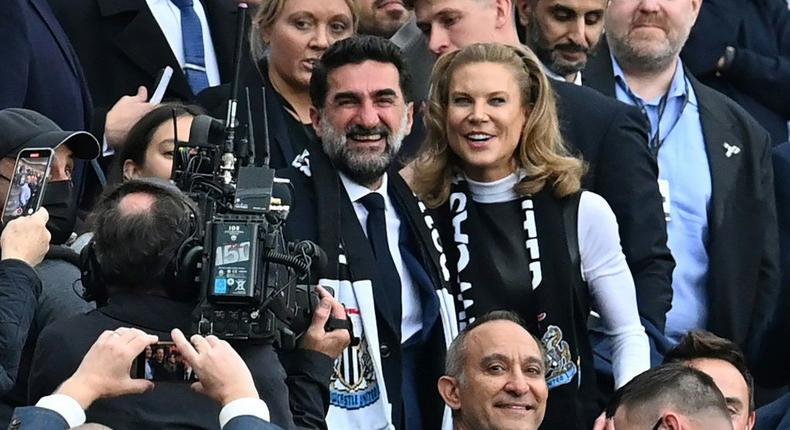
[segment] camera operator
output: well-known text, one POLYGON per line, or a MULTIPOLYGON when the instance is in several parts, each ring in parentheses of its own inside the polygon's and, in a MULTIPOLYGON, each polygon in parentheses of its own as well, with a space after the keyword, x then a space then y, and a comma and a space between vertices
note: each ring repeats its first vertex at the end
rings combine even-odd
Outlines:
MULTIPOLYGON (((76 370, 80 360, 102 331, 130 325, 165 339, 173 327, 184 331, 191 326, 191 314, 195 306, 198 292, 194 284, 178 282, 175 275, 180 248, 194 233, 199 221, 193 202, 168 182, 150 179, 126 182, 107 194, 97 205, 90 219, 95 236, 85 251, 89 269, 83 276, 83 284, 90 290, 107 292, 108 303, 94 311, 48 326, 41 335, 34 358, 29 387, 29 400, 33 402, 50 393, 76 370)), ((324 295, 303 342, 304 348, 296 350, 286 373, 272 345, 239 344, 235 346, 251 370, 261 398, 269 408, 271 422, 285 428, 322 428, 333 360, 349 342, 348 333, 340 330, 326 333, 323 329, 331 311, 334 317, 344 319, 342 306, 324 295)), ((215 429, 219 410, 214 403, 192 391, 185 384, 161 382, 149 393, 97 401, 86 410, 87 419, 118 429, 131 428, 166 428, 181 427, 215 429)))
POLYGON ((0 262, 0 346, 0 393, 5 393, 13 386, 16 379, 21 354, 33 316, 37 299, 41 291, 41 282, 33 269, 44 257, 49 247, 50 234, 45 226, 49 218, 46 209, 40 209, 30 217, 21 217, 8 223, 0 236, 0 252, 2 256, 0 262))
MULTIPOLYGON (((82 360, 77 371, 52 394, 41 399, 34 407, 16 408, 10 428, 30 430, 37 429, 66 429, 82 425, 86 419, 84 410, 98 399, 143 393, 152 390, 155 383, 142 379, 131 379, 130 370, 134 359, 149 346, 157 342, 159 338, 137 329, 121 327, 113 331, 108 330, 102 333, 82 360)), ((210 336, 206 338, 196 335, 192 338, 195 348, 186 339, 180 330, 174 328, 172 336, 179 350, 190 365, 201 373, 201 382, 193 384, 193 388, 218 402, 223 407, 219 415, 220 427, 224 430, 244 429, 253 430, 275 430, 280 428, 267 422, 266 405, 260 400, 249 370, 241 358, 228 343, 210 336)))

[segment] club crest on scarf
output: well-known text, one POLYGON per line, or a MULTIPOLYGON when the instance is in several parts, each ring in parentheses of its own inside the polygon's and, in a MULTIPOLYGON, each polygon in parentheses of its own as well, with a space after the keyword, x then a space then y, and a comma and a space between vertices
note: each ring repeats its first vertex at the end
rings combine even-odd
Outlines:
MULTIPOLYGON (((335 363, 335 370, 330 382, 330 405, 349 410, 360 409, 375 403, 380 398, 380 388, 376 380, 375 371, 372 359, 368 351, 368 340, 363 335, 358 346, 349 346, 335 363)), ((354 315, 349 308, 349 316, 354 315)))
POLYGON ((558 326, 550 325, 542 337, 542 341, 546 349, 547 354, 548 368, 546 375, 546 381, 549 389, 569 383, 578 372, 578 365, 573 360, 569 345, 563 338, 562 330, 558 326))

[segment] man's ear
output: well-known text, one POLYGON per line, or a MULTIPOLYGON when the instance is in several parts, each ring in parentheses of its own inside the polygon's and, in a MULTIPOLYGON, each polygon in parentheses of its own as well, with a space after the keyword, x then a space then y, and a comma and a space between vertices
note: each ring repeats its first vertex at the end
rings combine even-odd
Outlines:
POLYGON ((496 16, 495 24, 497 29, 505 28, 509 25, 512 25, 513 16, 512 8, 513 10, 513 0, 495 0, 496 16))
POLYGON ((516 9, 518 16, 519 23, 526 28, 529 24, 529 17, 532 11, 531 10, 530 0, 516 0, 516 9))
POLYGON ((437 383, 438 390, 445 403, 453 410, 460 410, 461 404, 459 390, 459 382, 455 378, 448 376, 441 376, 437 383))
POLYGON ((414 102, 408 102, 406 106, 407 110, 407 124, 406 135, 410 134, 413 126, 414 118, 414 102))
POLYGON ((752 430, 754 427, 756 423, 756 411, 752 411, 749 415, 749 416, 747 420, 747 430, 752 430))
POLYGON ((662 424, 658 427, 659 429, 676 430, 682 430, 682 424, 680 419, 674 412, 670 412, 665 414, 662 418, 662 424))
POLYGON ((321 116, 320 111, 316 107, 311 105, 309 112, 312 125, 318 137, 322 137, 321 116))

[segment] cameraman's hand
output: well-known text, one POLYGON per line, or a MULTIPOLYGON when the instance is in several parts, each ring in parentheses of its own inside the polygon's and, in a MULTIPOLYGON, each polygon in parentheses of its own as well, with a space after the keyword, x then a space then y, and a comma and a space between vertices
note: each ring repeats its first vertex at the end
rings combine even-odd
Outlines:
POLYGON ((326 355, 335 360, 350 343, 350 335, 348 330, 341 330, 325 331, 325 326, 330 316, 344 321, 347 317, 344 308, 340 302, 329 294, 326 290, 319 286, 315 288, 319 293, 320 301, 314 313, 312 321, 306 332, 300 342, 300 348, 317 351, 326 355))
POLYGON ((172 338, 183 358, 193 369, 200 380, 192 385, 193 390, 206 395, 224 406, 232 401, 242 398, 259 398, 251 373, 243 360, 227 341, 221 340, 212 335, 205 338, 199 335, 193 335, 190 344, 179 329, 173 329, 171 333, 172 338))
POLYGON ((41 262, 49 249, 50 234, 46 227, 49 216, 46 209, 41 208, 32 215, 20 217, 9 222, 5 227, 0 238, 0 249, 2 253, 2 260, 11 259, 17 259, 25 262, 32 267, 35 266, 41 262))
POLYGON ((131 364, 137 356, 142 353, 146 346, 156 343, 159 340, 157 336, 147 334, 140 330, 131 328, 119 328, 114 331, 106 331, 102 333, 84 357, 77 371, 56 390, 56 394, 65 394, 75 399, 85 410, 97 399, 136 393, 143 393, 153 388, 153 382, 142 379, 131 379, 130 374, 131 364))
POLYGON ((123 145, 127 135, 132 126, 138 122, 143 116, 157 106, 148 102, 148 96, 146 87, 140 86, 136 95, 129 95, 121 97, 113 106, 106 115, 104 135, 108 145, 115 150, 119 150, 123 145))

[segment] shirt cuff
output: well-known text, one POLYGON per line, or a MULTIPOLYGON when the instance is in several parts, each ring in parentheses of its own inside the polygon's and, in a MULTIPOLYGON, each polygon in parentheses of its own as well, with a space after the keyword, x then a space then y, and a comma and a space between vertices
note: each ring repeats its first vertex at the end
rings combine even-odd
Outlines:
POLYGON ((110 147, 105 136, 103 139, 102 144, 102 157, 112 156, 115 152, 115 150, 111 147, 110 147))
POLYGON ((234 418, 245 415, 250 416, 254 416, 268 422, 270 417, 268 408, 265 402, 258 398, 248 397, 250 398, 241 398, 230 402, 221 409, 219 416, 220 427, 224 428, 227 423, 234 418))
POLYGON ((85 412, 76 400, 69 396, 61 394, 53 394, 42 398, 37 402, 36 406, 53 411, 57 413, 66 420, 70 428, 84 424, 86 420, 85 412))

